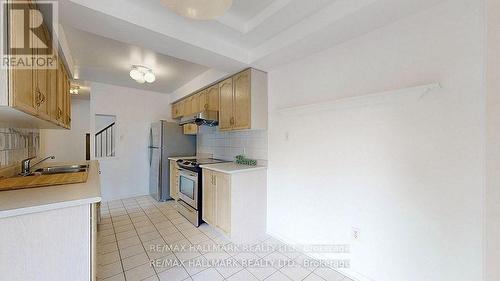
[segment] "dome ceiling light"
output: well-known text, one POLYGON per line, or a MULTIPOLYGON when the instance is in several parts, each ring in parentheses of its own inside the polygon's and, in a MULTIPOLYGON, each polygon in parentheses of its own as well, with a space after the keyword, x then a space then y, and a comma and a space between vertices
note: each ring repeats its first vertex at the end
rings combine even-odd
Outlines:
POLYGON ((161 3, 176 13, 180 15, 191 19, 200 20, 210 20, 218 17, 224 14, 231 6, 233 1, 231 0, 161 0, 161 3))
POLYGON ((130 71, 130 77, 140 84, 142 84, 146 82, 149 83, 153 83, 156 79, 154 72, 151 69, 144 66, 137 65, 133 65, 131 70, 130 71))

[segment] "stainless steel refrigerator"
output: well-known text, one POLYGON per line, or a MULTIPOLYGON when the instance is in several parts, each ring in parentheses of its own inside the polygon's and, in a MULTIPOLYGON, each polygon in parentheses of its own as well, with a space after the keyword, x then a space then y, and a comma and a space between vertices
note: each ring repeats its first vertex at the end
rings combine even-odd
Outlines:
POLYGON ((148 148, 149 152, 150 175, 149 184, 150 195, 158 201, 165 201, 171 199, 170 194, 170 164, 169 157, 182 156, 191 156, 196 155, 196 136, 184 135, 182 129, 179 124, 165 121, 160 121, 152 124, 150 131, 150 139, 148 148))

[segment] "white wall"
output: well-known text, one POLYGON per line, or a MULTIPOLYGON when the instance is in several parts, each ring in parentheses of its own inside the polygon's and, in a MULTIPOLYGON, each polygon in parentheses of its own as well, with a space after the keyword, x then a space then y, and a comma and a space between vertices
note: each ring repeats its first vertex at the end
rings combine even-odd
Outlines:
POLYGON ((486 242, 485 249, 486 267, 485 280, 490 281, 495 281, 500 280, 500 176, 500 89, 500 57, 498 54, 500 47, 500 5, 499 1, 487 0, 485 9, 487 17, 486 22, 487 31, 486 78, 487 101, 486 162, 486 242))
MULTIPOLYGON (((90 106, 91 117, 97 114, 116 115, 116 157, 100 160, 101 170, 101 185, 103 201, 148 194, 149 190, 149 169, 147 149, 149 138, 149 131, 151 123, 160 120, 169 120, 171 115, 169 96, 165 94, 98 83, 91 83, 92 92, 90 106)), ((91 118, 91 131, 95 133, 94 118, 91 118)))
POLYGON ((57 129, 49 129, 41 130, 41 149, 43 152, 43 156, 55 155, 56 159, 52 162, 67 162, 69 163, 82 162, 86 160, 86 133, 90 133, 90 101, 81 99, 72 99, 71 126, 71 130, 57 129))
POLYGON ((482 280, 482 259, 484 168, 484 92, 482 87, 483 71, 483 34, 481 0, 452 0, 323 52, 273 70, 269 74, 269 109, 268 232, 287 241, 305 244, 352 243, 352 274, 378 281, 431 281, 482 280), (444 88, 412 102, 396 98, 381 104, 330 110, 298 116, 283 116, 276 112, 280 108, 406 87, 440 81, 444 88), (360 228, 360 239, 354 242, 351 235, 352 227, 360 228))
POLYGON ((234 161, 236 156, 242 154, 251 159, 259 160, 260 163, 267 164, 267 130, 224 132, 218 131, 218 127, 214 127, 200 126, 197 138, 197 154, 205 154, 212 155, 214 158, 234 161))
POLYGON ((97 118, 94 115, 93 117, 95 120, 95 130, 98 132, 110 125, 114 122, 116 121, 116 117, 112 115, 98 115, 97 118))

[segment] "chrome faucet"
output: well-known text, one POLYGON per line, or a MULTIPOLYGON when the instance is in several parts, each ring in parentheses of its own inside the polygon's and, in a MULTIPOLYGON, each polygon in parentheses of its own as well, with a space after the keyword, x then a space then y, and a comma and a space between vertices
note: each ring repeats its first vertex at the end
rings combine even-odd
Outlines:
POLYGON ((31 173, 31 168, 49 159, 55 159, 55 156, 49 156, 43 159, 31 166, 30 165, 31 160, 37 157, 32 157, 22 160, 21 165, 21 175, 26 176, 30 175, 31 173))

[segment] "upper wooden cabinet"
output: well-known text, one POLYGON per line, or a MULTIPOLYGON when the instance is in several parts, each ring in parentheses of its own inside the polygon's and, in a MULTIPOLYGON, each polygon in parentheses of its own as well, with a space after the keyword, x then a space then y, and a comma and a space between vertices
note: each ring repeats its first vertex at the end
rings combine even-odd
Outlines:
POLYGON ((196 135, 198 132, 198 126, 195 124, 187 124, 183 125, 183 134, 188 135, 196 135))
MULTIPOLYGON (((8 104, 12 107, 31 115, 38 115, 38 110, 36 104, 35 97, 36 95, 33 88, 33 68, 26 69, 14 68, 8 70, 8 104)), ((23 28, 24 24, 24 18, 21 22, 21 19, 9 17, 8 28, 9 29, 8 38, 10 54, 14 56, 20 55, 12 46, 13 42, 17 42, 24 36, 24 32, 23 28)), ((32 55, 36 55, 33 48, 32 50, 32 55)), ((33 34, 29 35, 33 37, 33 34)))
POLYGON ((207 89, 207 100, 208 98, 207 105, 207 109, 213 111, 219 111, 219 88, 218 84, 216 85, 214 85, 207 89))
MULTIPOLYGON (((1 73, 0 79, 7 79, 7 87, 3 97, 0 97, 0 106, 4 106, 6 114, 12 111, 12 116, 16 116, 16 120, 22 120, 24 126, 31 123, 34 127, 41 128, 58 128, 56 127, 70 128, 71 124, 71 117, 70 80, 68 73, 63 64, 61 58, 53 57, 57 65, 57 69, 51 69, 47 67, 34 65, 30 67, 23 69, 16 67, 11 67, 1 73), (19 118, 17 110, 27 113, 19 118)), ((46 56, 44 49, 46 45, 52 52, 52 39, 48 28, 44 23, 29 34, 29 41, 32 42, 31 56, 35 58, 40 55, 46 56)), ((7 36, 10 55, 16 56, 25 55, 25 54, 16 53, 17 48, 11 48, 16 41, 24 34, 23 21, 15 17, 8 17, 7 36)), ((30 2, 34 9, 38 8, 34 2, 30 2)), ((29 16, 35 16, 35 12, 29 16)))
POLYGON ((64 127, 69 129, 71 126, 71 106, 70 85, 70 80, 67 72, 65 71, 64 70, 63 85, 63 94, 62 92, 64 99, 63 120, 63 125, 64 127))
POLYGON ((172 118, 178 118, 206 110, 215 111, 219 111, 219 129, 224 131, 239 130, 252 130, 267 129, 267 73, 255 69, 249 68, 181 100, 172 105, 172 118))
POLYGON ((55 121, 62 127, 66 128, 70 128, 71 118, 71 99, 69 91, 70 87, 70 81, 64 66, 62 62, 59 62, 57 72, 57 90, 55 95, 56 97, 56 117, 55 121))
POLYGON ((208 101, 208 92, 207 90, 203 90, 197 94, 198 96, 198 112, 208 110, 209 105, 208 101))
POLYGON ((219 84, 220 94, 219 129, 224 131, 252 129, 252 130, 267 129, 267 73, 253 69, 248 69, 235 75, 229 79, 223 81, 219 84))
POLYGON ((220 94, 219 103, 220 107, 219 112, 219 130, 227 130, 232 128, 233 122, 233 78, 229 78, 219 83, 219 96, 220 94))
POLYGON ((48 94, 49 112, 50 120, 54 120, 57 122, 58 111, 57 108, 57 98, 58 90, 57 85, 58 69, 51 69, 49 70, 48 71, 48 94))
POLYGON ((180 110, 180 104, 179 102, 177 103, 172 104, 172 109, 171 107, 172 113, 171 111, 172 115, 172 118, 175 119, 181 117, 180 110))
POLYGON ((64 86, 64 68, 62 62, 58 62, 57 75, 57 82, 56 103, 56 108, 57 112, 56 117, 56 122, 57 122, 62 125, 64 118, 63 120, 64 113, 63 113, 65 101, 64 92, 65 87, 64 86))
POLYGON ((251 89, 250 84, 251 74, 250 70, 248 70, 238 74, 233 77, 233 110, 232 129, 250 129, 251 125, 251 102, 250 91, 251 89))
POLYGON ((200 102, 200 96, 199 94, 195 94, 195 95, 191 97, 191 109, 190 114, 194 114, 199 112, 200 102))
MULTIPOLYGON (((47 68, 35 68, 33 71, 33 84, 35 99, 35 104, 37 108, 37 113, 38 117, 43 119, 49 121, 51 120, 50 113, 50 107, 48 90, 49 75, 48 77, 49 71, 47 68)), ((44 24, 33 33, 44 43, 42 44, 50 45, 48 31, 44 24)), ((38 40, 34 40, 36 49, 41 50, 40 47, 41 42, 37 44, 38 40)))

